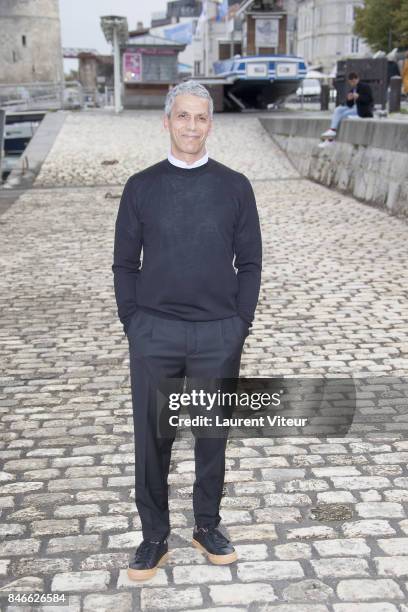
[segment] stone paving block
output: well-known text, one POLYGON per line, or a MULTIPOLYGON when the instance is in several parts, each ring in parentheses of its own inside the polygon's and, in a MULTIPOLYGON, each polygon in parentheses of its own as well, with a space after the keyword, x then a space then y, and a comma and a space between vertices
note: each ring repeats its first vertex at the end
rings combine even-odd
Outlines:
POLYGON ((353 477, 337 477, 333 476, 331 479, 333 483, 336 488, 357 490, 376 488, 386 488, 390 486, 390 482, 388 478, 374 476, 370 477, 359 476, 353 477))
POLYGON ((250 540, 250 541, 269 540, 273 540, 277 538, 275 527, 268 523, 258 523, 254 525, 236 526, 229 526, 228 531, 231 539, 235 542, 250 540))
MULTIPOLYGON (((173 548, 169 549, 169 555, 167 565, 171 566, 198 564, 203 564, 207 563, 206 557, 200 552, 196 549, 192 547, 181 547, 173 548)), ((238 553, 238 547, 235 547, 237 551, 238 553)))
POLYGON ((238 556, 239 561, 252 561, 263 560, 268 557, 268 552, 266 544, 238 544, 234 546, 238 556))
POLYGON ((72 559, 66 558, 38 558, 37 556, 23 557, 12 563, 12 576, 23 576, 33 574, 51 574, 58 572, 71 571, 73 568, 73 563, 72 559))
POLYGON ((271 481, 267 481, 263 482, 239 483, 234 483, 234 490, 237 495, 254 495, 273 492, 276 490, 276 484, 271 481))
POLYGON ((308 505, 312 503, 310 498, 308 495, 301 493, 294 494, 284 493, 278 493, 274 494, 265 494, 265 504, 273 506, 303 506, 308 505))
POLYGON ((371 551, 369 547, 363 539, 350 539, 344 538, 342 539, 334 539, 326 541, 319 541, 313 542, 313 546, 322 557, 332 557, 341 556, 347 557, 351 555, 360 556, 369 556, 371 551))
POLYGON ((87 517, 93 515, 97 515, 102 512, 101 508, 96 504, 76 504, 78 505, 73 505, 57 506, 54 511, 54 516, 57 518, 64 518, 68 519, 71 517, 87 517))
POLYGON ((348 603, 334 603, 333 606, 334 612, 398 612, 398 608, 392 603, 383 601, 385 602, 373 603, 365 603, 361 602, 356 604, 348 603))
POLYGON ((286 480, 290 480, 298 478, 303 478, 305 473, 304 470, 298 469, 282 468, 284 469, 273 468, 269 469, 261 469, 261 473, 264 480, 273 480, 274 482, 279 481, 286 480))
MULTIPOLYGON (((245 612, 246 609, 242 607, 234 606, 224 606, 220 607, 216 606, 211 606, 210 608, 206 607, 207 608, 199 608, 200 612, 206 611, 207 612, 211 611, 212 612, 245 612)), ((197 612, 197 609, 189 608, 191 609, 186 609, 182 611, 184 612, 197 612)))
POLYGON ((298 542, 293 543, 274 545, 274 552, 276 557, 280 559, 286 560, 303 559, 310 559, 312 555, 311 545, 309 544, 298 542))
POLYGON ((44 483, 39 481, 29 481, 27 482, 14 482, 10 483, 2 484, 1 493, 2 495, 6 495, 10 494, 12 495, 16 494, 20 494, 41 489, 44 487, 44 483))
POLYGON ((157 572, 152 578, 147 581, 138 581, 129 579, 127 573, 127 566, 125 570, 125 568, 120 569, 118 578, 116 586, 117 589, 128 588, 139 589, 147 586, 152 587, 159 586, 163 586, 168 584, 168 578, 164 568, 158 568, 157 572))
POLYGON ((281 506, 277 507, 271 507, 261 508, 254 510, 254 517, 256 522, 286 523, 298 523, 302 518, 300 511, 297 507, 284 507, 281 506))
POLYGON ((408 461, 408 452, 399 452, 388 453, 373 455, 373 462, 380 464, 394 464, 399 463, 406 464, 408 461))
POLYGON ((7 523, 3 524, 0 524, 0 537, 3 538, 13 536, 24 535, 27 529, 26 525, 21 525, 17 523, 7 523))
POLYGON ((76 592, 81 591, 93 591, 106 590, 110 580, 110 574, 108 571, 100 570, 86 570, 78 572, 66 572, 58 573, 53 577, 51 588, 54 591, 68 592, 72 591, 76 592))
MULTIPOLYGON (((116 491, 102 490, 96 491, 92 490, 90 491, 79 491, 76 495, 76 500, 82 503, 105 502, 107 501, 112 502, 120 500, 120 493, 116 491)), ((132 479, 133 484, 135 479, 132 479)), ((110 486, 109 481, 108 482, 108 486, 110 486)))
POLYGON ((255 580, 272 580, 295 579, 305 576, 301 564, 297 561, 264 561, 262 562, 249 562, 237 563, 237 574, 239 579, 245 582, 255 580))
POLYGON ((31 525, 32 533, 33 536, 37 536, 57 534, 67 535, 79 533, 79 521, 76 519, 68 519, 64 520, 56 519, 46 519, 48 520, 33 521, 31 525))
POLYGON ((317 560, 311 560, 310 562, 316 574, 320 578, 329 578, 334 577, 339 578, 359 576, 369 576, 369 567, 365 559, 346 557, 340 558, 330 558, 330 564, 327 563, 327 559, 317 560))
POLYGON ((102 488, 102 478, 96 477, 94 478, 77 478, 53 480, 49 481, 48 485, 48 489, 51 491, 76 490, 87 490, 91 488, 102 488))
POLYGON ((78 552, 96 552, 100 549, 101 543, 101 538, 97 535, 83 535, 81 534, 76 536, 69 536, 53 538, 49 540, 47 548, 47 554, 62 553, 69 551, 78 552))
POLYGON ((32 538, 25 539, 11 540, 0 542, 0 557, 17 556, 22 555, 33 554, 37 554, 39 550, 40 546, 40 540, 32 538))
MULTIPOLYGON (((383 576, 404 577, 408 577, 408 556, 394 556, 392 557, 374 557, 373 560, 376 566, 377 571, 378 575, 383 576)), ((408 555, 408 551, 406 551, 407 555, 408 555)))
POLYGON ((325 601, 333 598, 334 592, 330 586, 317 579, 308 579, 293 583, 283 589, 282 593, 282 597, 287 600, 292 600, 302 602, 313 601, 325 601))
POLYGON ((286 538, 289 540, 298 539, 329 538, 334 538, 338 535, 335 530, 331 527, 323 525, 316 525, 318 526, 306 527, 299 527, 292 529, 286 529, 286 538))
POLYGON ((260 612, 328 612, 328 608, 325 604, 318 603, 309 604, 304 602, 299 604, 292 603, 288 604, 272 604, 262 605, 258 608, 260 612))
POLYGON ((1 559, 0 562, 0 576, 3 577, 7 575, 9 567, 10 567, 11 561, 10 559, 1 559))
POLYGON ((200 606, 204 602, 199 587, 183 587, 181 590, 174 587, 160 587, 148 588, 146 587, 141 590, 141 610, 162 610, 182 609, 188 606, 200 606))
POLYGON ((121 515, 115 515, 111 516, 100 516, 87 518, 85 521, 84 533, 98 533, 108 531, 125 530, 128 528, 129 520, 127 516, 121 515))
POLYGON ((34 576, 24 576, 24 577, 13 580, 9 582, 0 588, 0 603, 10 602, 8 597, 9 593, 22 593, 20 594, 29 593, 42 593, 44 589, 44 579, 34 576))
POLYGON ((96 593, 98 594, 90 594, 85 597, 83 604, 83 612, 110 612, 115 609, 119 612, 133 612, 132 596, 131 593, 105 594, 96 593))
POLYGON ((337 586, 337 595, 342 599, 348 601, 367 601, 375 599, 382 599, 391 600, 389 599, 403 600, 404 596, 403 592, 395 581, 391 579, 365 579, 341 580, 337 586))
POLYGON ((136 547, 140 544, 143 538, 141 531, 136 531, 130 532, 120 534, 116 534, 109 537, 108 544, 108 548, 127 548, 125 549, 136 547))
POLYGON ((375 536, 392 535, 396 533, 394 529, 387 520, 375 519, 362 519, 364 520, 352 521, 342 524, 341 528, 346 538, 350 538, 362 536, 375 536))
POLYGON ((381 539, 377 540, 378 546, 388 555, 397 555, 395 556, 404 555, 408 555, 408 538, 401 537, 403 538, 397 538, 381 539))
POLYGON ((232 577, 230 568, 226 566, 196 565, 190 566, 184 565, 182 566, 175 566, 173 569, 173 577, 175 584, 208 584, 214 582, 231 582, 232 577))
POLYGON ((291 480, 287 482, 282 485, 282 490, 289 493, 296 491, 321 491, 329 489, 329 485, 328 482, 322 479, 309 479, 305 480, 291 480))
POLYGON ((289 462, 283 457, 280 456, 276 457, 270 456, 267 457, 243 458, 239 460, 239 465, 240 469, 268 468, 289 467, 289 462))
POLYGON ((367 518, 377 517, 384 518, 399 518, 407 516, 402 505, 403 504, 388 502, 381 502, 371 501, 368 503, 357 503, 355 507, 357 513, 361 516, 367 518))
POLYGON ((229 585, 209 585, 210 596, 215 605, 249 605, 256 602, 267 602, 276 601, 277 597, 272 586, 268 583, 256 582, 243 584, 235 583, 233 588, 229 585))
POLYGON ((326 491, 322 492, 317 492, 317 501, 320 502, 329 504, 336 503, 356 503, 357 501, 354 495, 349 491, 326 491))
POLYGON ((82 560, 80 566, 80 570, 97 570, 101 569, 112 570, 116 570, 122 568, 127 568, 130 555, 128 552, 120 552, 116 553, 112 552, 113 553, 101 553, 89 556, 82 560))

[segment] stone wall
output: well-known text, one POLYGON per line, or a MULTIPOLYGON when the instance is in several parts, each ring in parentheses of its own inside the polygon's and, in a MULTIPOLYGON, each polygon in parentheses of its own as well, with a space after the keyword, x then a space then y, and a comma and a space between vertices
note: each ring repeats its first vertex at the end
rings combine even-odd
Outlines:
POLYGON ((327 186, 336 188, 361 200, 384 208, 392 214, 400 216, 408 216, 408 122, 373 119, 347 118, 341 122, 335 146, 319 149, 320 134, 329 127, 328 119, 304 117, 278 117, 260 118, 260 122, 274 140, 286 153, 293 164, 302 175, 327 186))
POLYGON ((57 83, 63 81, 63 64, 58 0, 0 0, 0 63, 1 67, 0 84, 34 83, 39 81, 57 83))

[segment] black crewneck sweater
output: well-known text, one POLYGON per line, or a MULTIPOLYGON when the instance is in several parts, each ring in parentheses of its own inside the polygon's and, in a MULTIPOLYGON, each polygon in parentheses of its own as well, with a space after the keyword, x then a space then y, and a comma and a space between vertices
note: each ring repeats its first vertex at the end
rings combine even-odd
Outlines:
POLYGON ((226 318, 238 314, 251 327, 258 299, 261 279, 262 249, 260 226, 253 189, 246 176, 210 158, 205 164, 190 169, 177 167, 165 159, 131 176, 126 182, 119 205, 115 228, 113 263, 114 286, 119 318, 126 333, 132 315, 139 309, 167 318, 191 321, 205 321, 226 318))

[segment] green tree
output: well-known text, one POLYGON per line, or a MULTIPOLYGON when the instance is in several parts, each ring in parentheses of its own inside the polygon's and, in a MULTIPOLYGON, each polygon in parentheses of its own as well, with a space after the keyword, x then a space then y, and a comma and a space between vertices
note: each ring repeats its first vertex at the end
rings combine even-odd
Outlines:
POLYGON ((375 51, 380 50, 389 51, 396 47, 401 46, 401 40, 403 33, 400 29, 405 27, 405 36, 407 36, 406 27, 400 24, 403 11, 406 19, 408 0, 365 0, 363 7, 356 7, 355 16, 354 33, 366 40, 370 47, 375 51))
POLYGON ((401 5, 399 9, 395 11, 395 24, 396 34, 398 42, 398 47, 408 47, 408 0, 402 0, 401 5))
POLYGON ((79 79, 79 74, 78 70, 72 69, 71 69, 69 73, 65 73, 65 79, 66 81, 70 81, 72 80, 74 81, 79 79))

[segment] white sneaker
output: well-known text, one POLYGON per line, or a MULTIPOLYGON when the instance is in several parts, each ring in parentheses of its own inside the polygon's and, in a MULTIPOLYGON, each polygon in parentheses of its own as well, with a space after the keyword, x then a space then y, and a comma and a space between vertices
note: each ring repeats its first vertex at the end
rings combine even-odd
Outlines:
POLYGON ((325 138, 334 137, 337 135, 337 131, 330 128, 329 129, 322 133, 321 136, 325 138))
POLYGON ((322 142, 317 146, 320 148, 324 148, 335 145, 335 140, 333 139, 329 139, 322 142))

